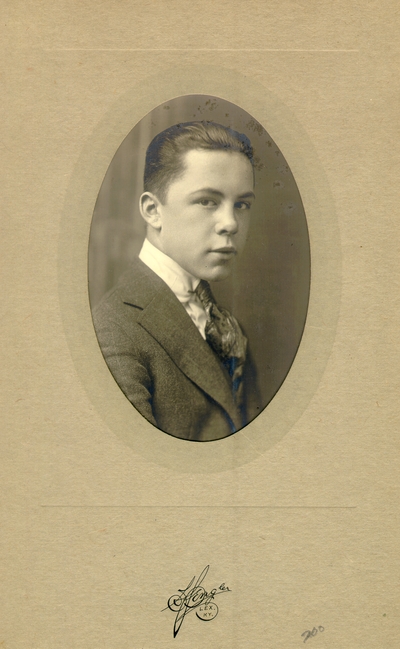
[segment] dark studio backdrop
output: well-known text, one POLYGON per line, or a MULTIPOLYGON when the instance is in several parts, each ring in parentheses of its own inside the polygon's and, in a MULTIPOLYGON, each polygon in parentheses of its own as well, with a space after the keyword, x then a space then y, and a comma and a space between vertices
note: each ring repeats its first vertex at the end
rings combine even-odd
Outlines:
POLYGON ((228 126, 247 135, 252 143, 255 155, 256 200, 252 213, 252 220, 247 244, 229 279, 212 284, 212 289, 218 302, 235 314, 247 335, 258 373, 259 383, 264 405, 270 401, 283 382, 294 359, 303 332, 307 311, 310 281, 310 253, 307 223, 300 195, 291 171, 280 150, 263 127, 249 114, 234 104, 219 98, 202 95, 189 95, 176 98, 155 108, 134 127, 119 147, 109 167, 99 192, 94 211, 90 234, 88 264, 90 305, 93 309, 101 298, 116 282, 140 250, 145 234, 145 228, 138 206, 138 199, 143 190, 143 173, 145 153, 148 145, 156 134, 173 124, 195 120, 211 120, 228 126))

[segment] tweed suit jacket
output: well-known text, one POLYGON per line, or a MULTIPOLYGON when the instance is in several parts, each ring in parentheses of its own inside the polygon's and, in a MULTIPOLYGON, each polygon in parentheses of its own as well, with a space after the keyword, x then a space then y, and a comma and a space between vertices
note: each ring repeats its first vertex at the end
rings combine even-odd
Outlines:
POLYGON ((204 339, 182 305, 167 284, 142 262, 138 258, 116 285, 101 301, 93 312, 93 320, 100 347, 107 364, 120 388, 135 407, 146 419, 163 431, 180 438, 198 441, 210 441, 228 436, 247 424, 261 410, 254 370, 250 361, 246 361, 244 376, 245 386, 245 406, 239 410, 236 406, 232 394, 230 377, 218 358, 204 339))

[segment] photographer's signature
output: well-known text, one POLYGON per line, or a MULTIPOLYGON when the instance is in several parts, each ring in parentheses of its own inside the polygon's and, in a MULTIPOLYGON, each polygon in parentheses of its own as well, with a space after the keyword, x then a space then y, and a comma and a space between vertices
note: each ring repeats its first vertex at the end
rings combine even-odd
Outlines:
POLYGON ((208 592, 205 589, 202 584, 209 570, 209 566, 206 566, 198 578, 194 577, 185 589, 178 589, 177 593, 169 597, 167 606, 164 610, 168 609, 176 613, 173 630, 173 636, 176 637, 182 625, 185 616, 192 611, 196 611, 196 615, 200 620, 209 621, 215 618, 218 613, 218 607, 214 600, 216 596, 222 593, 231 591, 224 583, 208 592))

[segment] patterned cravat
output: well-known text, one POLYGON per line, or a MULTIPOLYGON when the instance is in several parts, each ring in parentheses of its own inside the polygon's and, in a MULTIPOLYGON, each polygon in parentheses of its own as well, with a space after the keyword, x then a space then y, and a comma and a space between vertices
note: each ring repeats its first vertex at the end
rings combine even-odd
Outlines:
POLYGON ((232 381, 232 390, 235 401, 238 407, 243 406, 243 384, 242 379, 244 364, 246 359, 247 339, 241 331, 240 326, 235 317, 230 314, 227 310, 217 306, 209 285, 207 281, 201 280, 195 291, 203 306, 207 314, 207 321, 205 329, 206 340, 215 353, 216 353, 228 371, 232 381))

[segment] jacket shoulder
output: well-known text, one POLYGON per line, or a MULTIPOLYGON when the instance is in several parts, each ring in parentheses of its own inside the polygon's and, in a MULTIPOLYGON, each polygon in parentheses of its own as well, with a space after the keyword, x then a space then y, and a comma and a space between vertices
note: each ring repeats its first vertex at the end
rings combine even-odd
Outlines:
POLYGON ((139 259, 136 259, 122 275, 115 286, 106 293, 92 311, 92 315, 95 325, 109 319, 118 320, 125 314, 129 314, 129 318, 134 319, 151 303, 155 296, 161 292, 169 289, 162 279, 160 278, 139 259))

